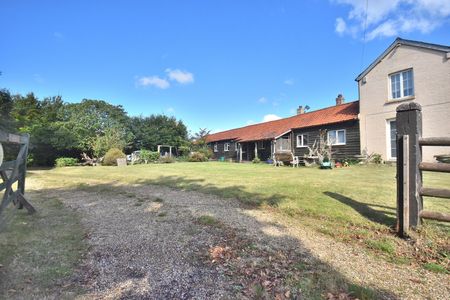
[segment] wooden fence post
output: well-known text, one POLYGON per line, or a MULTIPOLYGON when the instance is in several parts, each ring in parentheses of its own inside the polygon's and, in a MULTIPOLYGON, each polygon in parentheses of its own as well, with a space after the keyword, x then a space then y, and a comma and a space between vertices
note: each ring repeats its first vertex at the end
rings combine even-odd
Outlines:
POLYGON ((419 214, 423 207, 422 197, 419 192, 422 186, 422 174, 419 168, 422 158, 421 148, 419 145, 419 140, 422 135, 422 108, 418 103, 410 102, 401 105, 397 107, 396 123, 397 133, 396 139, 397 143, 397 226, 399 235, 406 236, 410 227, 417 227, 420 223, 419 214))

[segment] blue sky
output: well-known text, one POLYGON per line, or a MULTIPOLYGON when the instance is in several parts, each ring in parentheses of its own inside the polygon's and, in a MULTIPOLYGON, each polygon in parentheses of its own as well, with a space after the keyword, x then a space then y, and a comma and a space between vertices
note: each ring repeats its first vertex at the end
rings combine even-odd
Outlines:
POLYGON ((181 118, 194 133, 201 126, 218 131, 278 117, 291 116, 298 105, 309 105, 312 110, 332 105, 337 94, 343 93, 347 101, 358 99, 355 77, 398 36, 441 44, 450 44, 450 0, 369 0, 366 19, 366 1, 349 0, 315 1, 72 1, 0 1, 0 72, 0 87, 9 89, 12 93, 26 93, 32 91, 39 97, 62 95, 67 102, 78 102, 83 98, 102 99, 114 104, 122 104, 130 115, 163 113, 181 118))

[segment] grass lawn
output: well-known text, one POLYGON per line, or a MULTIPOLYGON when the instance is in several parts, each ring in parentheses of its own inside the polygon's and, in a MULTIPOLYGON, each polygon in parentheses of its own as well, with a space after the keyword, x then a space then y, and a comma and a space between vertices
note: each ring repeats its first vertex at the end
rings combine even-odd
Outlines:
MULTIPOLYGON (((315 168, 304 168, 275 167, 264 164, 244 164, 209 162, 207 163, 191 163, 157 164, 128 166, 124 168, 112 167, 72 167, 30 171, 28 186, 32 189, 49 189, 53 188, 76 189, 92 188, 107 189, 112 185, 129 184, 154 184, 215 194, 227 198, 237 198, 244 203, 269 209, 288 220, 298 221, 316 231, 347 242, 353 242, 363 246, 371 253, 397 263, 419 263, 425 268, 439 272, 448 272, 449 242, 449 225, 435 222, 426 222, 411 242, 404 241, 396 237, 393 228, 396 219, 396 192, 395 167, 386 165, 378 166, 358 166, 329 170, 322 170, 315 168)), ((426 173, 423 178, 426 187, 450 187, 450 174, 426 173)), ((426 209, 450 213, 450 201, 442 199, 425 198, 424 205, 426 209)))

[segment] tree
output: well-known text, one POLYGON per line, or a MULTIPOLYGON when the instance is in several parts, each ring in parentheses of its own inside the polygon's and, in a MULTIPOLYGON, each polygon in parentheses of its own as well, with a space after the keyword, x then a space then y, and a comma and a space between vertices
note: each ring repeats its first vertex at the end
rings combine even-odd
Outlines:
POLYGON ((13 100, 11 95, 9 91, 5 89, 0 89, 0 130, 10 131, 14 131, 15 127, 14 121, 10 114, 13 107, 13 100))
POLYGON ((147 149, 155 151, 158 145, 163 144, 178 147, 183 146, 188 144, 187 137, 187 129, 183 122, 175 118, 164 115, 152 115, 148 117, 144 117, 140 116, 131 118, 130 122, 131 124, 131 129, 135 136, 135 138, 132 146, 133 150, 147 149))
POLYGON ((206 137, 210 134, 211 130, 209 130, 206 128, 200 128, 198 132, 194 134, 194 135, 191 140, 194 147, 194 148, 198 149, 202 148, 207 147, 206 137))

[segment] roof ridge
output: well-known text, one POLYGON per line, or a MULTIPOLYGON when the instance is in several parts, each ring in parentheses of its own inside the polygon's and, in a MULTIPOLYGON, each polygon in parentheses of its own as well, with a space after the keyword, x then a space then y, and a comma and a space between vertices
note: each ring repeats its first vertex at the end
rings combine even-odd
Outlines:
POLYGON ((306 115, 310 115, 316 113, 326 110, 338 107, 345 107, 350 105, 354 105, 354 104, 359 102, 359 100, 349 102, 338 105, 335 105, 323 108, 308 112, 298 115, 298 114, 293 116, 282 118, 281 119, 258 123, 244 126, 226 130, 211 134, 209 135, 212 136, 218 134, 226 133, 231 131, 244 129, 263 125, 272 124, 273 124, 295 118, 301 117, 306 115))

